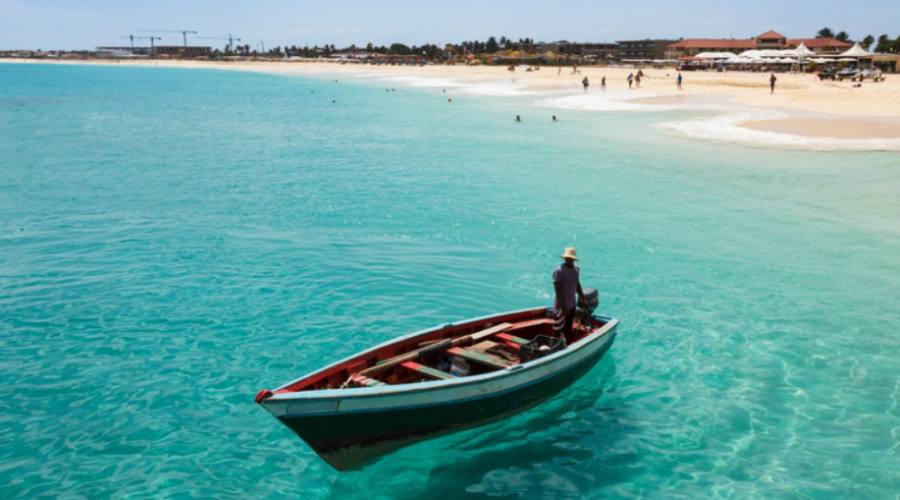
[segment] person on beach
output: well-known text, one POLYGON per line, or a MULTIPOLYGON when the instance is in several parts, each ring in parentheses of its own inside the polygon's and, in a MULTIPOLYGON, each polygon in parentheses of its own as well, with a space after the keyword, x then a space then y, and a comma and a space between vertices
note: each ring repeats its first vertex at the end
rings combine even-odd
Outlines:
POLYGON ((587 92, 589 87, 589 80, 587 76, 582 80, 582 82, 584 91, 587 92))
POLYGON ((606 79, 605 75, 601 77, 601 82, 600 86, 601 90, 606 90, 606 79))
POLYGON ((576 311, 576 305, 583 300, 584 295, 580 282, 580 269, 574 265, 577 259, 576 248, 567 246, 561 256, 563 262, 552 274, 555 292, 554 312, 556 317, 555 331, 560 327, 558 331, 563 339, 571 335, 573 323, 576 311), (578 299, 576 303, 576 294, 578 299))
POLYGON ((634 77, 632 73, 629 73, 626 79, 627 79, 628 85, 630 90, 632 88, 633 80, 634 77))
POLYGON ((777 80, 777 79, 773 72, 770 77, 770 94, 774 94, 775 85, 777 80))
POLYGON ((682 90, 682 86, 683 78, 681 73, 679 72, 677 75, 676 79, 677 87, 678 90, 682 90))
POLYGON ((640 87, 642 76, 642 71, 639 70, 636 75, 635 78, 635 83, 637 88, 641 88, 640 87))

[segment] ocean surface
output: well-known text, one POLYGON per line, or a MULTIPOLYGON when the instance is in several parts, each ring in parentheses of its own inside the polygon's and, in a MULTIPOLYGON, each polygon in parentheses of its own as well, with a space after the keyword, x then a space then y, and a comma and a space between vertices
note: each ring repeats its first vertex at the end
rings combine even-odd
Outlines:
POLYGON ((72 496, 93 497, 154 496, 354 498, 616 498, 896 498, 900 482, 900 154, 887 152, 805 152, 697 141, 667 134, 660 122, 708 116, 703 111, 595 112, 548 108, 529 95, 480 96, 439 88, 378 79, 310 78, 210 70, 82 66, 0 64, 0 497, 72 496), (253 396, 375 343, 444 322, 551 303, 550 275, 565 245, 578 246, 584 283, 601 290, 601 311, 622 319, 616 344, 592 372, 550 402, 503 421, 407 447, 359 471, 339 474, 253 401, 253 396))

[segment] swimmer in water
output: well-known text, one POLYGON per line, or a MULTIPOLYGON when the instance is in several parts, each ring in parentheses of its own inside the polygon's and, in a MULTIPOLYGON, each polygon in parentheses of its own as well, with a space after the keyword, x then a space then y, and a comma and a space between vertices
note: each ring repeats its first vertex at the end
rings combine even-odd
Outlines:
POLYGON ((520 115, 516 115, 516 122, 520 122, 522 121, 520 115))
POLYGON ((552 121, 555 122, 557 122, 558 121, 556 115, 553 115, 552 117, 552 121))

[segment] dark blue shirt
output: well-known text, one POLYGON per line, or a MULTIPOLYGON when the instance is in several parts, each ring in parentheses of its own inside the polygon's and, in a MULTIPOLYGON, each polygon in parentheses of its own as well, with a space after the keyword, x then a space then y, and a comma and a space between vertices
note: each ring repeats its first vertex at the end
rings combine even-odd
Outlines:
POLYGON ((567 312, 576 306, 576 295, 579 282, 579 270, 575 265, 569 266, 562 264, 553 273, 553 282, 558 285, 559 293, 556 298, 555 307, 563 312, 567 312))

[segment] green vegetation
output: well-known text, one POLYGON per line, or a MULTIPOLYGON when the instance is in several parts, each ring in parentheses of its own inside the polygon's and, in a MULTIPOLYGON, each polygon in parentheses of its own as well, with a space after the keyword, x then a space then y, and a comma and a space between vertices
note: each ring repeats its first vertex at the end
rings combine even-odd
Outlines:
POLYGON ((878 37, 876 46, 874 50, 875 52, 900 54, 900 34, 895 39, 891 39, 887 34, 883 34, 878 37))
MULTIPOLYGON (((873 49, 870 48, 876 40, 871 34, 866 36, 857 42, 865 49, 880 53, 900 53, 900 35, 892 39, 886 34, 882 34, 877 38, 877 43, 873 49)), ((824 27, 823 29, 819 30, 816 36, 818 38, 832 38, 850 43, 855 43, 845 31, 841 31, 836 34, 828 27, 824 27)))
POLYGON ((516 42, 504 36, 497 37, 491 36, 485 41, 474 40, 461 42, 457 44, 448 44, 442 48, 434 44, 414 45, 407 45, 399 42, 388 45, 377 46, 370 42, 364 48, 353 45, 339 49, 335 45, 275 47, 264 51, 256 49, 251 50, 250 45, 236 46, 231 50, 227 46, 220 50, 216 48, 212 54, 213 59, 232 56, 293 57, 311 58, 328 57, 335 53, 361 53, 402 56, 421 56, 431 60, 462 54, 493 54, 503 50, 514 50, 529 49, 533 47, 534 40, 530 38, 520 38, 516 42))

